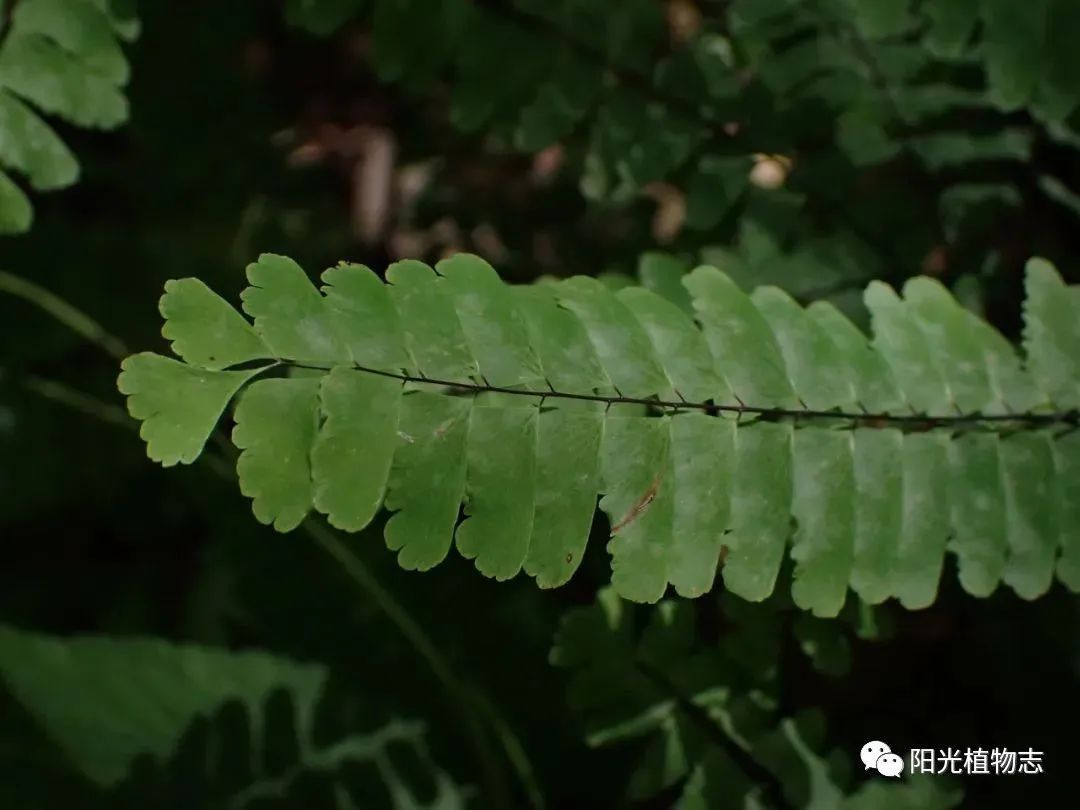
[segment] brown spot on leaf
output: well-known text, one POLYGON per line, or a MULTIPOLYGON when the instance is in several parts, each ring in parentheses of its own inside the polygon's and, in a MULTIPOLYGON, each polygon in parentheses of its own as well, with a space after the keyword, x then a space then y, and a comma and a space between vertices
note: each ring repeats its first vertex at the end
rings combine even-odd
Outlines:
POLYGON ((611 534, 613 535, 638 518, 649 506, 655 498, 658 492, 662 476, 658 475, 653 481, 645 492, 634 504, 626 515, 611 528, 611 534))

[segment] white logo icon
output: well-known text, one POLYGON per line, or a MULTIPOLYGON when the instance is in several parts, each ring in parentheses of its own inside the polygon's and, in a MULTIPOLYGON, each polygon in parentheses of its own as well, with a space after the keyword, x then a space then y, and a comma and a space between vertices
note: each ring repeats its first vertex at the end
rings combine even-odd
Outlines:
POLYGON ((886 777, 899 777, 905 767, 903 758, 891 752, 890 745, 880 741, 870 741, 863 746, 860 753, 860 757, 864 765, 864 770, 874 769, 886 777))

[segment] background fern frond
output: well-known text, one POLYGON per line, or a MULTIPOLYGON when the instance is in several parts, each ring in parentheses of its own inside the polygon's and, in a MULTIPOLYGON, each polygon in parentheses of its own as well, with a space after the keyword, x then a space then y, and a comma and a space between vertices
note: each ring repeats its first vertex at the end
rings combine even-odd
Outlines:
MULTIPOLYGON (((88 782, 82 794, 72 798, 78 807, 161 807, 250 808, 351 807, 342 797, 394 808, 463 807, 466 797, 427 756, 421 723, 394 720, 371 732, 359 733, 353 711, 328 684, 328 670, 260 653, 235 653, 193 645, 177 645, 158 640, 93 637, 62 639, 3 628, 0 632, 0 682, 19 707, 28 713, 88 782)), ((23 805, 37 800, 28 794, 20 797, 23 805)), ((23 774, 15 784, 31 783, 23 774)))
MULTIPOLYGON (((1002 261, 1015 264, 1016 256, 1002 252, 994 237, 1005 229, 1030 233, 1033 213, 1060 205, 1054 219, 1075 214, 1074 192, 1065 177, 1036 176, 1028 166, 1044 152, 1066 166, 1075 160, 1075 132, 1070 120, 1080 89, 1066 78, 1071 48, 1052 36, 1040 51, 1033 43, 1053 19, 1068 30, 1069 12, 1056 0, 1041 2, 1024 24, 1011 25, 1012 10, 992 1, 965 2, 953 12, 941 12, 934 3, 887 3, 874 12, 851 0, 804 0, 762 8, 744 1, 696 9, 694 23, 681 29, 676 6, 634 0, 614 26, 592 0, 556 4, 509 0, 478 5, 442 0, 420 15, 408 1, 378 0, 364 4, 309 0, 290 20, 324 35, 354 7, 356 26, 372 37, 371 67, 382 80, 422 94, 448 83, 445 116, 462 131, 482 133, 486 151, 556 152, 595 216, 627 216, 656 201, 653 231, 659 242, 676 242, 695 262, 720 265, 744 288, 773 283, 807 300, 827 298, 861 323, 866 315, 857 293, 873 277, 899 285, 917 268, 1000 293, 1002 261), (914 193, 926 198, 928 205, 911 205, 914 193)), ((1053 250, 1032 232, 1019 255, 1053 250)))
POLYGON ((128 106, 122 91, 129 78, 129 67, 120 41, 133 38, 138 31, 129 17, 115 10, 109 0, 11 0, 4 4, 3 25, 0 29, 0 233, 19 233, 29 229, 33 215, 29 197, 7 172, 18 172, 35 190, 44 191, 67 187, 77 180, 79 169, 75 157, 52 128, 39 116, 39 111, 81 127, 112 129, 127 120, 128 106))
MULTIPOLYGON (((594 604, 566 612, 551 649, 551 663, 567 671, 569 700, 582 717, 587 744, 594 747, 635 746, 637 757, 626 789, 631 800, 667 801, 676 808, 741 807, 753 802, 772 807, 897 808, 933 807, 945 810, 960 803, 961 791, 942 780, 913 775, 891 785, 865 781, 854 787, 844 759, 825 754, 825 719, 819 711, 807 710, 794 717, 783 717, 779 705, 779 669, 785 620, 784 607, 775 597, 762 605, 744 605, 727 596, 716 605, 705 604, 704 613, 715 612, 726 627, 719 639, 707 644, 695 643, 699 630, 693 607, 685 601, 662 601, 645 617, 609 589, 600 592, 594 604)), ((847 641, 834 624, 804 618, 796 632, 815 666, 841 673, 845 663, 836 651, 847 641)))

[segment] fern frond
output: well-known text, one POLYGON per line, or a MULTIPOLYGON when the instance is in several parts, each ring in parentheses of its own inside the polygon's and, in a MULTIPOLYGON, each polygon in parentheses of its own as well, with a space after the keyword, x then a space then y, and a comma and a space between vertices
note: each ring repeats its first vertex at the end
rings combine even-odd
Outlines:
POLYGON ((901 295, 877 281, 865 293, 873 324, 872 341, 826 302, 803 308, 779 289, 765 287, 748 296, 716 268, 700 267, 685 276, 675 303, 639 286, 617 290, 585 276, 525 287, 506 286, 483 260, 462 253, 432 268, 411 260, 391 266, 384 282, 363 266, 342 265, 325 272, 321 294, 292 260, 266 255, 247 269, 251 285, 241 296, 251 324, 195 279, 168 282, 161 306, 178 361, 147 353, 126 359, 119 380, 152 457, 166 465, 193 461, 238 389, 233 440, 240 449, 238 478, 260 521, 290 531, 314 508, 345 531, 362 530, 383 504, 393 513, 384 532, 404 568, 427 569, 444 559, 452 543, 486 575, 505 580, 525 569, 543 588, 565 584, 581 561, 597 500, 608 518, 614 587, 624 598, 656 602, 670 585, 687 597, 710 590, 721 558, 726 588, 750 600, 770 595, 790 537, 795 603, 824 617, 838 613, 850 587, 870 603, 894 596, 911 609, 934 602, 947 548, 958 557, 961 584, 972 593, 985 596, 1003 581, 1026 599, 1044 594, 1055 575, 1080 590, 1080 537, 1074 520, 1080 456, 1075 428, 1080 404, 1080 294, 1039 259, 1029 263, 1024 361, 997 331, 958 305, 945 288, 929 278, 910 279, 901 295))
MULTIPOLYGON (((452 76, 449 112, 451 123, 464 132, 486 131, 513 148, 533 152, 580 133, 588 143, 587 174, 582 183, 590 197, 628 200, 643 186, 686 168, 694 173, 700 188, 714 182, 717 173, 735 173, 734 184, 745 183, 747 159, 729 160, 727 154, 698 156, 712 129, 738 108, 739 85, 722 36, 703 36, 654 65, 653 57, 664 45, 668 34, 661 6, 650 0, 630 0, 621 4, 618 20, 612 21, 607 4, 591 0, 555 4, 538 0, 516 0, 480 5, 463 0, 374 0, 366 9, 372 33, 374 69, 381 79, 417 91, 429 88, 439 77, 452 76), (682 112, 672 113, 666 98, 669 92, 682 112)), ((357 0, 295 0, 286 8, 289 20, 316 33, 328 33, 364 4, 357 0)), ((691 213, 703 228, 716 193, 691 213)))
MULTIPOLYGON (((585 741, 592 747, 616 746, 631 740, 642 740, 628 787, 629 799, 643 802, 663 794, 679 796, 670 806, 687 810, 710 807, 825 807, 852 810, 859 808, 951 808, 962 800, 960 791, 944 782, 915 774, 901 783, 864 782, 854 790, 843 775, 828 766, 825 720, 821 712, 811 709, 786 718, 778 709, 778 683, 783 616, 775 602, 752 606, 721 599, 724 632, 718 642, 696 643, 695 609, 684 601, 664 600, 642 621, 637 611, 606 588, 592 605, 568 610, 556 635, 550 657, 551 663, 568 671, 568 699, 585 724, 585 741)), ((836 629, 837 622, 820 622, 820 626, 836 629)))
POLYGON ((30 228, 33 215, 29 198, 7 172, 21 174, 34 190, 45 191, 63 188, 77 181, 79 169, 76 159, 54 130, 39 116, 42 112, 81 127, 111 129, 126 121, 129 107, 122 91, 130 72, 120 42, 134 38, 138 30, 132 20, 113 9, 113 0, 22 0, 5 4, 6 26, 0 33, 0 233, 21 233, 30 228))
POLYGON ((227 702, 208 715, 193 718, 168 761, 140 758, 125 781, 107 792, 99 806, 104 810, 140 810, 148 805, 165 810, 184 810, 191 807, 249 810, 291 810, 295 808, 323 808, 341 810, 370 806, 409 810, 425 808, 465 808, 467 795, 432 763, 423 741, 423 725, 396 719, 364 734, 342 730, 343 705, 327 705, 329 697, 322 697, 317 706, 299 705, 288 691, 278 689, 252 708, 237 701, 227 702), (314 708, 317 717, 305 714, 314 708))
MULTIPOLYGON (((1009 0, 967 0, 948 4, 819 0, 774 4, 737 0, 705 13, 702 28, 687 39, 671 36, 659 5, 651 0, 624 2, 616 24, 597 0, 509 0, 480 4, 457 0, 296 0, 288 6, 291 21, 324 34, 363 6, 374 44, 371 63, 381 78, 418 92, 440 78, 450 79, 450 120, 464 131, 483 131, 502 146, 535 152, 555 142, 582 145, 580 188, 591 200, 623 204, 635 200, 650 182, 671 182, 686 193, 685 228, 708 233, 746 203, 755 153, 778 153, 795 159, 783 181, 807 210, 821 244, 804 244, 784 275, 793 285, 819 272, 818 288, 835 278, 857 281, 875 273, 899 279, 940 240, 935 223, 919 222, 919 238, 894 242, 893 232, 910 233, 911 211, 902 214, 860 184, 860 196, 874 197, 886 228, 852 209, 843 188, 854 189, 857 173, 904 158, 922 168, 939 190, 937 204, 950 243, 956 243, 1024 202, 1016 187, 987 176, 1006 170, 1023 171, 1043 130, 1065 133, 1060 142, 1076 140, 1067 120, 1080 99, 1072 37, 1076 12, 1069 0, 1038 0, 1021 21, 1009 0), (1030 112, 1035 121, 1009 115, 1018 108, 1030 112)), ((1070 189, 1034 178, 1031 188, 1068 207, 1070 189)), ((767 262, 772 277, 782 270, 767 262)))
POLYGON ((192 645, 177 645, 154 639, 54 638, 3 627, 0 631, 0 682, 102 795, 100 803, 81 802, 78 807, 145 808, 350 807, 335 798, 343 794, 384 808, 464 807, 464 796, 445 773, 432 763, 425 746, 423 724, 397 720, 366 734, 349 727, 353 708, 330 684, 327 669, 255 652, 238 653, 192 645), (409 777, 422 777, 433 800, 421 802, 395 762, 395 749, 405 749, 410 758, 409 777), (117 688, 132 681, 133 673, 139 681, 133 688, 117 688))

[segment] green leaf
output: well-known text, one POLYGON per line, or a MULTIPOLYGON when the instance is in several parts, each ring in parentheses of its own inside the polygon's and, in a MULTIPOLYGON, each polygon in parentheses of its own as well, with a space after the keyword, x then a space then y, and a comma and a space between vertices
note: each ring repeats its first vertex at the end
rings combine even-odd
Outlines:
POLYGON ((26 176, 36 190, 46 190, 63 188, 75 182, 80 171, 75 158, 55 132, 13 95, 0 91, 0 164, 20 172, 26 176))
POLYGON ((443 560, 449 550, 461 500, 465 491, 465 451, 470 407, 467 400, 449 398, 426 392, 412 392, 402 399, 397 445, 385 505, 393 514, 384 530, 387 546, 398 553, 398 565, 408 570, 427 570, 443 560))
POLYGON ((1080 68, 1080 58, 1075 47, 1075 32, 1080 24, 1080 9, 1071 0, 1048 0, 1045 29, 1041 53, 1043 61, 1034 103, 1039 118, 1054 121, 1063 121, 1069 118, 1080 102, 1080 84, 1076 81, 1077 72, 1080 68))
POLYGON ((986 369, 989 383, 994 393, 994 401, 983 411, 988 414, 1020 413, 1034 410, 1045 402, 1045 398, 1033 381, 1029 369, 1023 368, 1015 347, 990 325, 965 309, 963 316, 965 324, 981 353, 986 369))
POLYGON ((472 22, 476 19, 471 5, 460 0, 396 0, 375 3, 372 22, 374 66, 380 79, 384 81, 402 81, 410 88, 426 87, 436 78, 451 58, 462 34, 465 21, 472 22))
POLYGON ((50 38, 67 51, 82 60, 87 69, 118 85, 125 84, 129 77, 128 65, 116 37, 109 17, 92 3, 85 0, 20 0, 14 11, 12 25, 21 34, 39 34, 50 38))
POLYGON ((628 307, 594 278, 576 277, 559 282, 554 289, 560 304, 577 316, 583 325, 608 377, 621 395, 629 397, 647 398, 655 396, 671 400, 675 395, 665 374, 659 363, 648 335, 628 307))
POLYGON ((1035 0, 1022 6, 1009 0, 982 0, 983 51, 991 100, 1003 109, 1008 110, 1020 107, 1031 99, 1038 83, 1047 14, 1047 0, 1035 0))
POLYGON ((524 101, 528 100, 541 82, 550 77, 551 57, 547 42, 532 35, 528 29, 505 17, 475 10, 470 20, 468 47, 459 48, 454 57, 458 71, 450 111, 450 119, 461 131, 474 132, 486 125, 511 130, 524 101), (508 114, 509 121, 503 124, 503 116, 508 114))
POLYGON ((855 519, 854 515, 852 441, 851 432, 809 428, 793 431, 793 487, 792 512, 797 524, 791 555, 795 565, 792 595, 796 605, 821 617, 835 617, 843 606, 853 565, 855 519))
POLYGON ((724 542, 724 529, 730 522, 734 464, 735 426, 731 420, 713 418, 700 413, 677 414, 670 420, 673 485, 677 496, 674 503, 672 539, 669 568, 669 580, 679 594, 688 597, 700 596, 712 588, 720 562, 721 549, 724 542))
POLYGON ((631 311, 647 335, 668 381, 668 387, 676 396, 691 401, 711 400, 721 403, 729 403, 733 400, 730 388, 715 372, 712 356, 700 330, 674 305, 654 293, 639 287, 627 287, 615 296, 631 311))
POLYGON ((857 402, 870 413, 897 412, 905 403, 891 371, 883 356, 872 348, 866 337, 838 310, 827 302, 821 301, 812 303, 807 309, 807 315, 817 323, 835 345, 840 355, 840 360, 850 368, 849 374, 854 381, 857 402))
POLYGON ((1065 183, 1060 179, 1051 175, 1046 174, 1040 176, 1037 181, 1038 188, 1050 199, 1062 206, 1074 216, 1080 216, 1080 197, 1065 183))
POLYGON ((682 279, 691 269, 686 263, 669 254, 657 252, 645 252, 640 258, 637 269, 638 279, 641 286, 667 300, 684 312, 692 314, 693 308, 688 290, 682 285, 682 279))
POLYGON ((697 120, 682 116, 672 116, 662 104, 644 102, 637 94, 623 88, 616 88, 596 115, 590 155, 616 182, 605 194, 613 200, 630 200, 645 184, 662 180, 685 163, 705 138, 707 131, 697 120))
POLYGON ((793 475, 791 455, 792 431, 790 425, 762 422, 737 430, 735 437, 735 461, 731 508, 730 530, 724 540, 729 550, 723 569, 724 586, 734 594, 751 601, 760 601, 772 593, 782 560, 785 544, 791 530, 789 515, 792 499, 793 475))
POLYGON ((902 445, 903 489, 903 519, 901 535, 895 558, 894 593, 905 607, 911 610, 924 608, 933 603, 937 593, 949 525, 948 500, 950 482, 947 465, 947 437, 940 433, 907 434, 902 445))
POLYGON ((603 415, 596 409, 574 409, 559 408, 540 411, 536 449, 536 494, 528 552, 524 565, 525 572, 535 577, 540 588, 558 587, 568 581, 581 562, 592 524, 599 484, 600 445, 603 434, 603 415))
MULTIPOLYGON (((0 168, 21 172, 36 190, 53 190, 74 184, 80 172, 75 158, 50 126, 42 121, 33 107, 83 127, 112 128, 126 121, 129 108, 120 88, 128 79, 128 66, 116 36, 136 33, 125 25, 118 30, 103 0, 26 0, 8 5, 4 33, 0 46, 0 168)), ((29 229, 33 216, 29 200, 4 172, 0 170, 0 233, 20 233, 29 229)))
POLYGON ((310 458, 316 434, 319 380, 307 378, 291 379, 268 379, 257 381, 246 389, 237 406, 232 440, 241 451, 237 466, 241 492, 253 500, 253 511, 259 521, 283 532, 296 528, 311 510, 313 493, 310 458))
POLYGON ((440 262, 435 270, 443 276, 442 284, 448 289, 473 355, 477 360, 480 374, 493 385, 509 387, 520 385, 534 387, 543 380, 543 371, 529 341, 524 322, 516 308, 511 294, 490 265, 478 257, 467 254, 458 254, 440 262))
POLYGON ((987 597, 994 591, 1001 579, 1008 553, 1006 534, 1006 504, 1002 481, 999 440, 996 435, 973 432, 957 436, 949 448, 953 483, 951 513, 952 537, 948 547, 957 555, 960 581, 965 590, 976 596, 987 597))
POLYGON ((974 34, 982 0, 951 0, 944 3, 923 3, 922 11, 931 21, 925 40, 927 48, 936 56, 955 57, 961 55, 974 34))
POLYGON ((33 218, 33 213, 28 198, 6 173, 0 172, 0 233, 7 234, 21 233, 29 229, 33 218))
POLYGON ((705 231, 717 226, 741 198, 748 186, 754 162, 748 157, 717 157, 705 156, 698 163, 686 187, 687 201, 686 228, 705 231))
POLYGON ((639 602, 656 602, 663 596, 668 582, 668 572, 672 543, 672 521, 675 483, 671 471, 671 437, 668 417, 643 420, 631 417, 612 416, 606 419, 602 448, 603 497, 599 507, 608 515, 611 534, 608 549, 612 556, 612 583, 619 596, 639 602))
POLYGON ((1057 479, 1056 495, 1061 552, 1057 567, 1057 577, 1073 592, 1080 590, 1080 432, 1074 431, 1054 441, 1053 448, 1057 479))
POLYGON ((1051 441, 1045 432, 1011 435, 1000 442, 1001 469, 1006 502, 1007 538, 1010 553, 1003 572, 1003 580, 1023 598, 1032 600, 1046 593, 1052 581, 1059 534, 1054 465, 1051 441))
POLYGON ((165 293, 160 300, 159 309, 165 321, 161 334, 170 341, 173 352, 190 364, 204 369, 217 370, 258 359, 273 359, 269 349, 252 327, 235 309, 197 278, 166 281, 165 293))
POLYGON ((902 458, 904 436, 896 429, 856 429, 853 438, 853 457, 856 506, 855 512, 854 553, 851 580, 853 590, 868 604, 878 604, 893 594, 895 563, 902 536, 904 502, 902 469, 896 459, 902 458))
POLYGON ((409 353, 414 360, 420 373, 433 378, 465 382, 477 377, 480 373, 450 298, 436 281, 435 271, 420 262, 408 260, 392 264, 386 274, 392 299, 399 313, 409 353))
POLYGON ((247 268, 247 277, 250 285, 241 295, 245 312, 254 319, 255 329, 277 357, 302 362, 347 362, 351 359, 336 328, 324 299, 297 263, 287 257, 264 254, 247 268))
POLYGON ((468 559, 475 559, 477 569, 486 575, 501 580, 509 579, 519 572, 526 558, 533 525, 537 435, 537 410, 529 407, 492 407, 478 404, 472 407, 468 431, 465 519, 457 529, 456 540, 458 551, 468 559))
POLYGON ((124 808, 258 807, 263 808, 336 807, 343 800, 395 808, 464 807, 464 795, 430 759, 419 723, 395 719, 373 731, 358 732, 352 725, 353 708, 346 694, 327 688, 327 669, 255 652, 236 652, 143 638, 122 639, 101 637, 52 638, 0 627, 0 681, 77 768, 102 790, 86 791, 69 800, 73 806, 124 808), (422 804, 414 790, 413 780, 424 795, 422 804), (139 688, 125 688, 134 678, 139 688))
POLYGON ((904 303, 888 285, 876 281, 869 284, 863 298, 871 313, 874 332, 873 345, 886 360, 898 384, 913 408, 920 413, 942 414, 951 412, 953 400, 949 386, 940 368, 936 353, 938 348, 932 345, 916 320, 909 306, 904 303))
POLYGON ((128 102, 112 81, 86 68, 81 62, 50 39, 36 33, 24 33, 15 28, 6 38, 0 51, 0 85, 29 101, 44 112, 60 116, 80 126, 106 129, 115 127, 128 119, 128 102))
POLYGON ((298 665, 256 652, 229 652, 191 645, 174 645, 160 640, 93 637, 58 639, 0 627, 0 674, 11 693, 35 718, 87 777, 102 785, 112 785, 124 778, 136 757, 145 752, 161 759, 169 756, 192 718, 213 710, 226 700, 237 699, 253 705, 277 688, 287 688, 302 696, 313 697, 326 675, 320 667, 298 665), (140 687, 130 688, 134 678, 140 687))
POLYGON ((855 403, 855 390, 842 356, 836 345, 818 325, 788 294, 775 287, 759 287, 753 292, 752 301, 767 321, 779 344, 793 389, 806 407, 815 410, 843 409, 855 403))
POLYGON ((330 310, 335 327, 345 344, 353 361, 362 366, 389 371, 404 369, 415 369, 415 362, 409 359, 405 349, 405 340, 399 316, 388 287, 366 266, 344 263, 323 272, 322 277, 326 306, 330 310))
POLYGON ((685 278, 684 283, 692 294, 695 311, 718 368, 737 397, 744 403, 770 407, 794 406, 796 402, 784 361, 775 337, 764 318, 751 301, 726 275, 712 267, 698 267, 685 278))
POLYGON ((359 531, 371 522, 383 500, 397 439, 399 411, 402 393, 401 381, 369 375, 340 366, 322 378, 319 393, 321 412, 325 420, 313 445, 311 456, 311 472, 314 485, 313 502, 334 527, 348 531, 359 531), (358 402, 366 403, 363 409, 355 407, 358 402))
POLYGON ((149 353, 140 353, 124 359, 117 384, 120 391, 128 396, 128 409, 132 416, 142 422, 140 435, 146 443, 149 457, 165 466, 193 462, 199 455, 229 402, 243 386, 263 369, 243 371, 211 371, 194 368, 172 359, 149 353))
POLYGON ((556 61, 550 74, 535 92, 534 96, 521 112, 520 119, 514 138, 517 148, 527 152, 537 152, 570 134, 595 102, 601 89, 601 74, 568 50, 559 50, 556 55, 556 61))
POLYGON ((1057 407, 1065 409, 1080 408, 1080 320, 1077 316, 1080 298, 1074 287, 1066 286, 1051 264, 1042 259, 1033 259, 1027 264, 1024 341, 1028 366, 1037 384, 1057 407))
POLYGON ((602 366, 596 351, 582 322, 567 310, 558 306, 554 289, 546 284, 512 288, 523 314, 530 340, 535 348, 548 381, 555 390, 584 393, 613 392, 613 386, 602 366))
POLYGON ((136 10, 137 0, 88 0, 106 13, 115 32, 120 39, 127 42, 131 42, 137 39, 141 31, 141 25, 136 16, 136 10))
POLYGON ((984 357, 965 312, 940 283, 925 277, 910 279, 904 286, 904 298, 910 312, 926 336, 926 343, 934 348, 934 355, 943 376, 947 378, 950 397, 962 414, 985 410, 993 398, 984 357))

